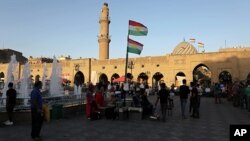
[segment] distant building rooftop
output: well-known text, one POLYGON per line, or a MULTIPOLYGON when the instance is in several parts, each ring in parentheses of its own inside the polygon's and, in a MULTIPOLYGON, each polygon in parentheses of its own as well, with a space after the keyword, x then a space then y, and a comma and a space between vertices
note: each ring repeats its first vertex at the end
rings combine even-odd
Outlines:
POLYGON ((27 63, 27 58, 23 56, 23 54, 21 52, 10 49, 0 49, 0 63, 9 63, 12 55, 14 54, 16 55, 16 59, 19 63, 24 64, 26 61, 27 63))
POLYGON ((52 63, 53 61, 53 59, 51 58, 42 57, 38 58, 33 58, 31 55, 28 60, 29 64, 37 64, 48 63, 52 63))
POLYGON ((71 60, 71 59, 70 55, 66 56, 62 55, 58 58, 59 61, 64 60, 71 60))
POLYGON ((219 52, 229 52, 242 51, 250 51, 250 47, 237 46, 239 47, 233 47, 225 48, 221 48, 220 47, 219 52))

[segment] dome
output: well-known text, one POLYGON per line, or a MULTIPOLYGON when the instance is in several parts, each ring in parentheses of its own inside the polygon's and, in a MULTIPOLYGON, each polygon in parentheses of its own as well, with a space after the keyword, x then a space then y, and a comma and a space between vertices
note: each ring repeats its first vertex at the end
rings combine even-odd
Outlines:
POLYGON ((198 53, 197 49, 191 44, 188 42, 184 41, 180 43, 179 43, 175 48, 172 53, 173 54, 194 54, 198 53))

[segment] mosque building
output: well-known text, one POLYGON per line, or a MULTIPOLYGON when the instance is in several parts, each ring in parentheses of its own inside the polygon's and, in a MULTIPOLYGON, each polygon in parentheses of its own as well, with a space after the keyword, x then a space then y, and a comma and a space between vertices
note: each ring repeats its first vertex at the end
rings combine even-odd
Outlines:
MULTIPOLYGON (((186 79, 188 83, 192 81, 205 85, 209 85, 214 82, 230 83, 236 80, 245 80, 250 77, 250 47, 227 48, 219 49, 218 52, 205 52, 199 53, 193 44, 184 40, 178 44, 173 49, 172 53, 159 56, 152 56, 133 58, 129 58, 128 63, 128 70, 127 77, 137 82, 147 82, 150 86, 154 86, 158 84, 158 82, 163 81, 169 86, 173 84, 178 86, 182 84, 182 79, 186 79)), ((109 59, 109 44, 111 40, 109 33, 109 26, 110 22, 109 13, 109 8, 107 3, 104 3, 102 7, 99 21, 100 27, 100 31, 98 36, 99 50, 99 59, 89 58, 71 59, 71 56, 65 57, 61 56, 58 60, 62 66, 62 78, 70 81, 72 86, 74 83, 83 84, 89 82, 97 83, 101 82, 105 83, 114 79, 125 75, 125 58, 113 59, 109 59)), ((47 79, 50 79, 52 68, 52 59, 46 58, 37 58, 29 57, 28 61, 30 65, 31 73, 31 77, 38 79, 43 76, 43 63, 47 64, 48 74, 47 79)), ((7 76, 8 63, 1 58, 0 57, 0 81, 3 83, 7 76)), ((20 61, 18 67, 18 76, 20 79, 24 65, 24 61, 20 61)), ((2 50, 0 50, 1 57, 2 57, 2 50)), ((10 59, 5 56, 5 60, 10 59)))

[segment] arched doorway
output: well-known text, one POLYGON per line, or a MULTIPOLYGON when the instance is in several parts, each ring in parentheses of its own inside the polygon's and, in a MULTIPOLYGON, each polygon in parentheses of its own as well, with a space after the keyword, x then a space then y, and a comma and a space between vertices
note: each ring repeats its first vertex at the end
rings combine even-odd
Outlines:
POLYGON ((0 80, 3 80, 5 76, 3 72, 1 72, 0 75, 0 80))
POLYGON ((40 81, 40 75, 36 75, 35 78, 35 82, 40 81))
POLYGON ((227 71, 222 71, 219 75, 219 83, 225 84, 229 84, 232 83, 232 75, 227 71))
POLYGON ((114 73, 111 77, 111 82, 115 79, 119 78, 120 76, 116 73, 114 73))
POLYGON ((140 82, 147 82, 148 81, 148 77, 146 73, 143 72, 139 74, 137 79, 139 83, 140 82))
POLYGON ((164 77, 162 73, 158 72, 157 72, 153 75, 152 80, 152 85, 153 87, 157 87, 161 79, 164 77))
POLYGON ((84 75, 81 71, 79 71, 75 74, 74 79, 74 83, 76 86, 80 86, 83 85, 85 80, 84 75))
POLYGON ((106 85, 108 81, 108 78, 106 74, 102 73, 99 78, 99 84, 106 85))
POLYGON ((247 77, 247 80, 250 80, 250 72, 247 77))
POLYGON ((181 86, 182 84, 182 80, 185 79, 186 79, 186 77, 184 73, 182 72, 178 72, 175 77, 175 86, 181 86))
POLYGON ((133 78, 133 75, 131 73, 127 73, 126 77, 130 80, 134 79, 133 78))
POLYGON ((210 87, 211 83, 211 77, 212 73, 211 72, 207 66, 203 64, 200 64, 196 66, 193 71, 193 80, 194 84, 199 84, 205 87, 210 87))
POLYGON ((1 72, 0 75, 0 89, 3 89, 4 87, 4 78, 5 76, 3 72, 1 72))

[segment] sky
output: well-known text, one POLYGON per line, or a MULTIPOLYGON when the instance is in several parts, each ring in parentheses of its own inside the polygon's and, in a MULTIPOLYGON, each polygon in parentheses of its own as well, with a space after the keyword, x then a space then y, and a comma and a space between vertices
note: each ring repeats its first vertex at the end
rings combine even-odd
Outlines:
POLYGON ((126 54, 126 50, 128 29, 128 21, 133 20, 137 21, 148 27, 148 36, 130 36, 130 38, 144 44, 144 47, 141 55, 129 54, 130 57, 154 56, 160 56, 171 53, 174 50, 175 46, 184 40, 189 41, 190 38, 195 38, 196 42, 193 46, 197 47, 197 41, 204 43, 205 52, 217 52, 219 48, 241 46, 245 46, 250 47, 250 0, 153 0, 155 1, 147 0, 81 0, 0 0, 0 48, 8 48, 22 52, 25 57, 33 56, 34 57, 50 57, 63 55, 70 56, 74 59, 81 58, 99 58, 99 48, 97 35, 99 34, 99 19, 102 6, 104 2, 107 2, 109 7, 109 14, 111 21, 109 28, 111 38, 110 47, 110 58, 125 58, 126 54))

